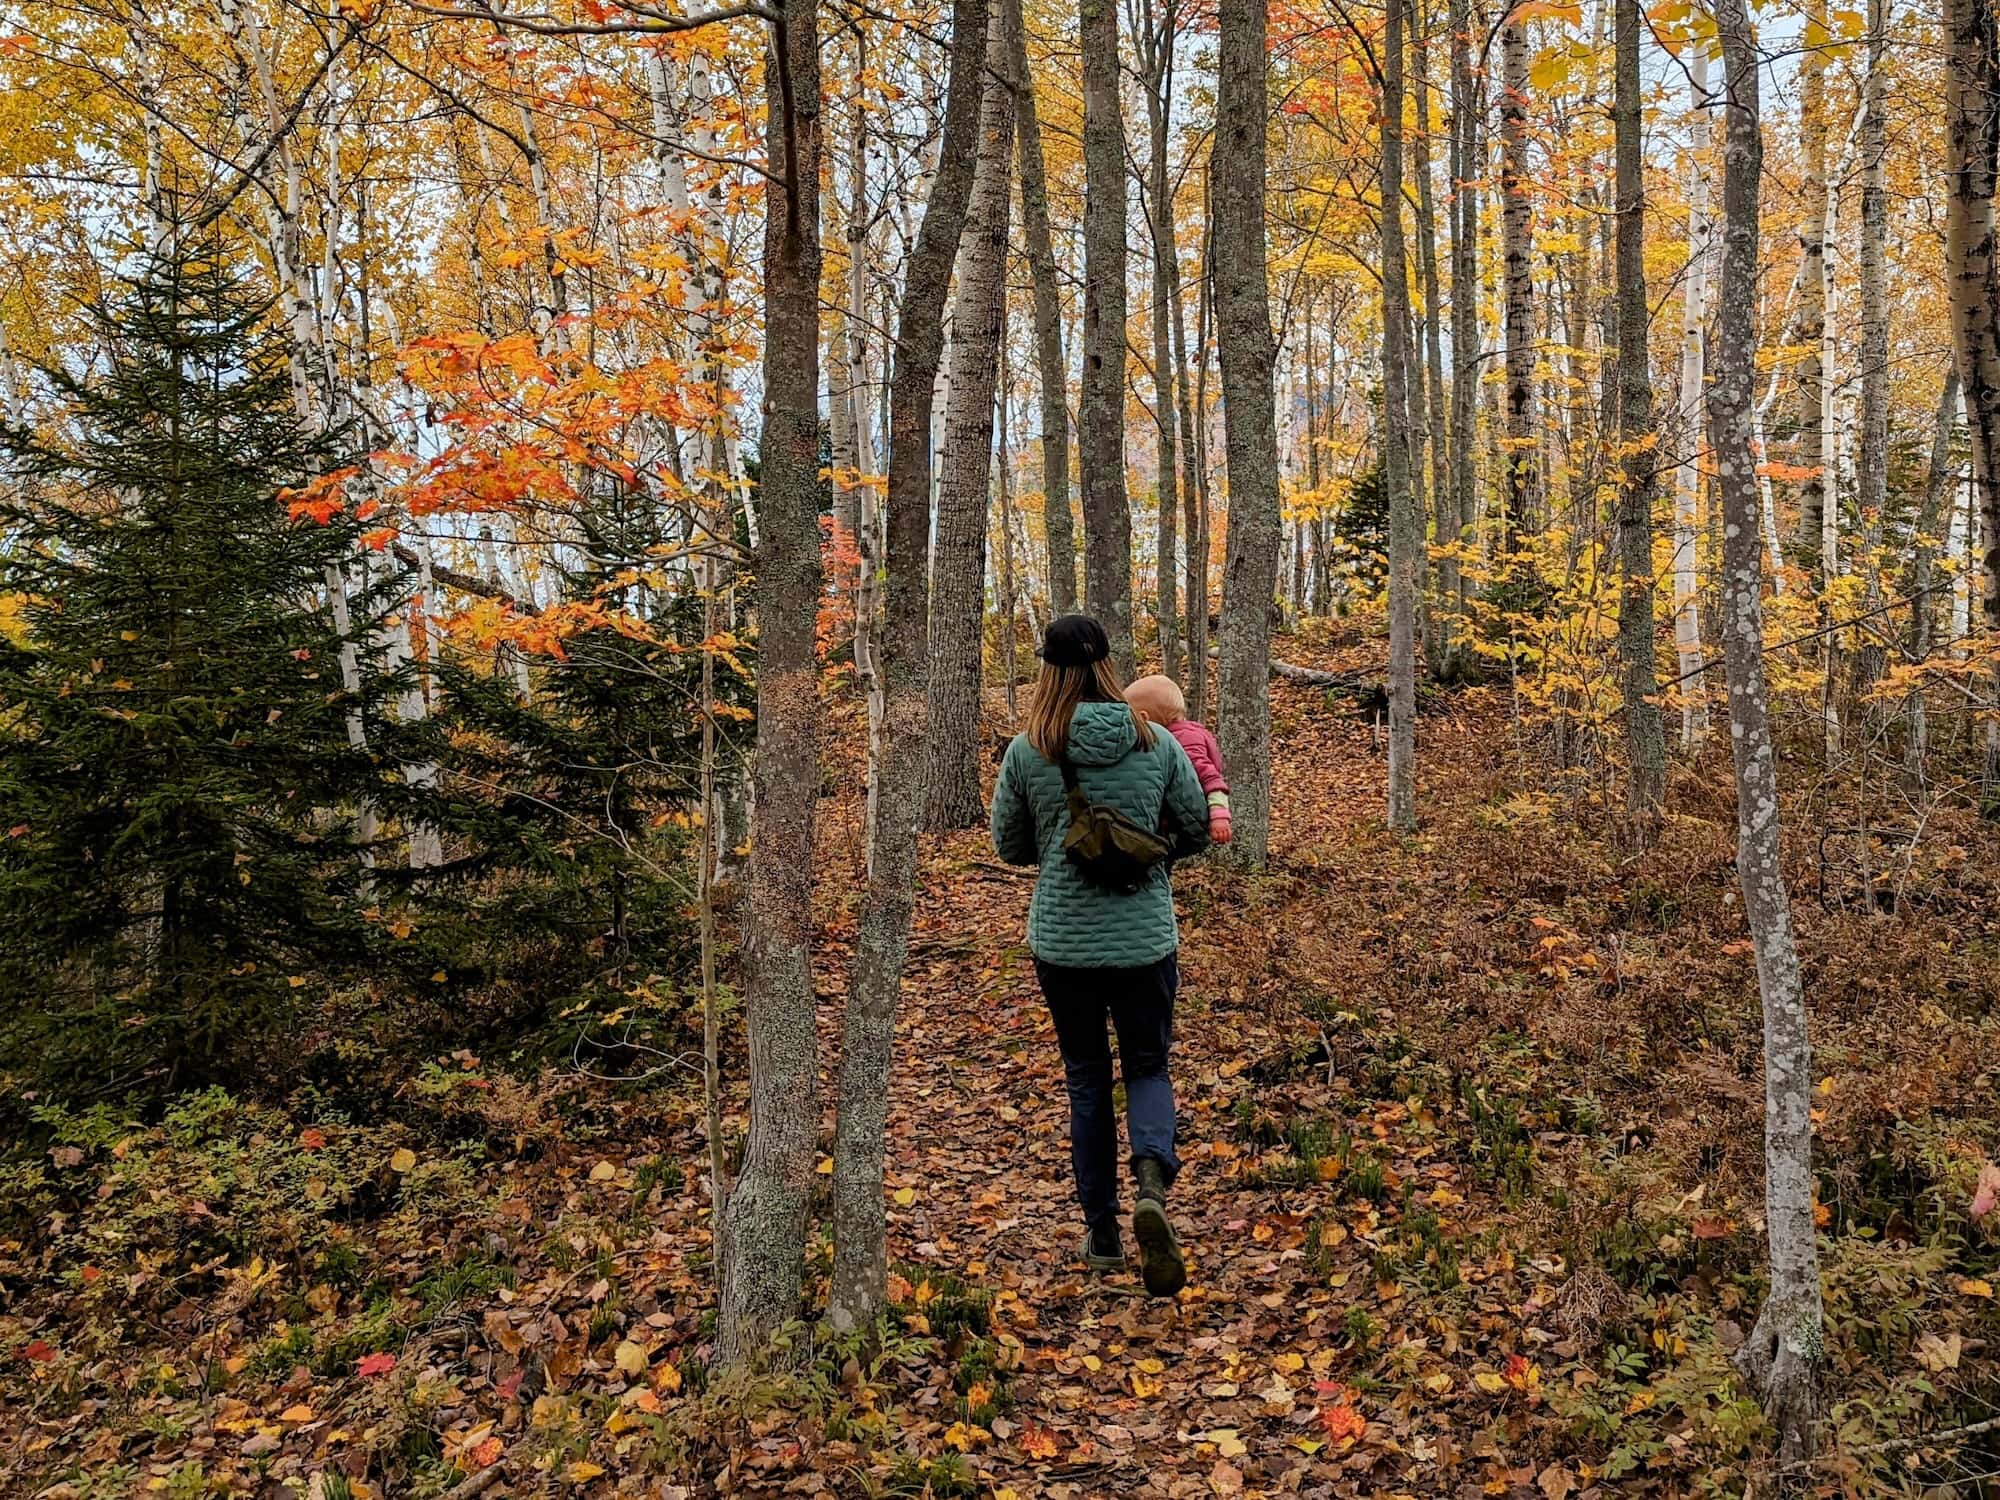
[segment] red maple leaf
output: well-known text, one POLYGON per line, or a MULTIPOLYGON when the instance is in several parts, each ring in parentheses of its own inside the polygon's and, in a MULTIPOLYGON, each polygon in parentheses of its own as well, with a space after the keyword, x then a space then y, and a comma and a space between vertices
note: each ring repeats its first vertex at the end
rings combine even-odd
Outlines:
POLYGON ((363 1356, 357 1363, 357 1374, 364 1378, 376 1378, 387 1374, 396 1367, 397 1358, 393 1353, 377 1352, 363 1356))
POLYGON ((1059 1450, 1059 1441, 1051 1429, 1026 1423, 1021 1430, 1020 1442, 1021 1450, 1031 1458, 1045 1460, 1054 1458, 1059 1450))

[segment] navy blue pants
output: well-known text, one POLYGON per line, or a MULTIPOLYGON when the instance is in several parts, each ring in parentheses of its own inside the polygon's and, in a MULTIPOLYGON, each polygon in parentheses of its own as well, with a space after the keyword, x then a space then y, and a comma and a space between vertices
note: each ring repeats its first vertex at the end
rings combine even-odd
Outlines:
POLYGON ((1137 968, 1070 968, 1036 961, 1037 975, 1051 1014, 1063 1057, 1070 1106, 1072 1162, 1078 1200, 1091 1227, 1115 1220, 1119 1208, 1117 1130, 1111 1045, 1106 1024, 1114 1031, 1127 1097, 1127 1125, 1132 1159, 1157 1158, 1170 1184, 1180 1167, 1174 1146, 1176 1116, 1168 1069, 1178 972, 1175 955, 1137 968))

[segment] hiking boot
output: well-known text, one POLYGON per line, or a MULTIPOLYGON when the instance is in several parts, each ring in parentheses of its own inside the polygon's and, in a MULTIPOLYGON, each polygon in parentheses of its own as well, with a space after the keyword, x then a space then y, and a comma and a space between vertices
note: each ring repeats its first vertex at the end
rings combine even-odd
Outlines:
POLYGON ((1139 1245, 1142 1276, 1148 1294, 1155 1297, 1172 1297, 1186 1285, 1186 1265, 1165 1208, 1166 1180, 1163 1164, 1152 1158, 1140 1158, 1133 1164, 1138 1183, 1138 1196, 1132 1219, 1133 1234, 1139 1245))
POLYGON ((1083 1246, 1082 1257, 1087 1269, 1096 1273, 1108 1273, 1122 1271, 1127 1263, 1116 1221, 1108 1220, 1089 1229, 1083 1246))

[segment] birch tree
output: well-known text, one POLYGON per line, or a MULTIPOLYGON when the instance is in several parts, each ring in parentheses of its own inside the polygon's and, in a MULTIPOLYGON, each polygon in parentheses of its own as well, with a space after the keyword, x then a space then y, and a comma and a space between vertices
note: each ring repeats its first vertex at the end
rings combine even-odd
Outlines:
POLYGON ((1684 748, 1696 745, 1707 733, 1697 569, 1698 504, 1701 480, 1700 456, 1704 394, 1704 332, 1713 228, 1708 205, 1709 142, 1709 62, 1707 41, 1698 37, 1688 49, 1689 78, 1693 113, 1686 182, 1689 221, 1688 252, 1682 298, 1680 385, 1678 406, 1683 434, 1675 473, 1673 541, 1673 616, 1678 678, 1682 700, 1681 739, 1684 748))
MULTIPOLYGON (((1859 256, 1861 428, 1856 501, 1863 535, 1870 540, 1860 561, 1867 578, 1867 608, 1881 606, 1880 562, 1872 543, 1879 538, 1888 502, 1889 434, 1889 316, 1887 274, 1888 213, 1885 162, 1887 151, 1886 5, 1883 0, 1868 0, 1869 34, 1861 116, 1860 147, 1862 169, 1859 256)), ((1879 675, 1886 659, 1875 637, 1865 637, 1857 659, 1857 688, 1864 693, 1879 675)))
POLYGON ((1665 749, 1655 666, 1651 526, 1655 481, 1656 445, 1647 332, 1650 312, 1644 275, 1645 193, 1641 165, 1639 41, 1640 19, 1638 0, 1617 0, 1615 18, 1614 108, 1619 382, 1618 468, 1620 476, 1617 522, 1620 575, 1618 634, 1623 712, 1629 760, 1628 803, 1635 816, 1653 817, 1664 799, 1665 749))
POLYGON ((1814 1218, 1809 1107, 1812 1076, 1805 1004, 1781 856, 1778 791, 1763 659, 1762 588, 1752 416, 1760 242, 1759 205, 1762 153, 1757 54, 1743 0, 1716 0, 1715 15, 1724 55, 1726 111, 1723 252, 1709 411, 1724 521, 1722 625, 1737 799, 1739 881, 1755 956, 1763 1014, 1765 1092, 1766 1214, 1771 1286, 1754 1328, 1735 1358, 1776 1429, 1781 1462, 1810 1456, 1819 1412, 1818 1373, 1825 1344, 1814 1218))
POLYGON ((924 824, 934 831, 976 826, 985 818, 980 782, 980 722, 987 552, 995 402, 1002 336, 1015 117, 1014 93, 1007 85, 1006 41, 1000 15, 989 12, 988 80, 982 107, 972 194, 960 254, 946 438, 933 540, 924 824))
POLYGON ((1800 466, 1807 472, 1801 482, 1796 554, 1808 575, 1808 586, 1818 590, 1827 481, 1821 412, 1825 394, 1821 356, 1825 333, 1825 252, 1828 133, 1825 77, 1828 65, 1823 43, 1827 34, 1824 6, 1816 1, 1807 8, 1807 36, 1822 43, 1807 48, 1800 66, 1801 219, 1798 227, 1800 306, 1796 333, 1802 348, 1797 377, 1800 435, 1800 466))
MULTIPOLYGON (((2000 257, 1995 244, 1995 186, 2000 177, 2000 35, 1992 9, 1976 0, 1945 0, 1946 112, 1949 193, 1946 222, 1946 255, 1955 353, 1970 436, 1975 512, 1983 528, 1983 618, 1988 631, 2000 630, 2000 257)), ((2000 774, 2000 726, 1988 724, 1986 779, 1990 786, 2000 774)))
POLYGON ((1527 115, 1529 68, 1526 24, 1516 10, 1502 23, 1501 178, 1505 353, 1505 433, 1502 443, 1506 483, 1502 549, 1515 552, 1539 495, 1534 375, 1536 352, 1534 287, 1532 276, 1532 204, 1530 196, 1527 115))
POLYGON ((1387 820, 1391 830, 1407 833, 1416 829, 1415 702, 1416 684, 1416 617, 1422 525, 1412 488, 1411 457, 1406 425, 1397 418, 1406 410, 1410 360, 1407 273, 1403 225, 1402 132, 1404 70, 1404 0, 1387 0, 1383 47, 1380 174, 1383 299, 1382 365, 1384 404, 1381 439, 1384 480, 1390 515, 1389 618, 1390 631, 1387 820))
MULTIPOLYGON (((1450 144, 1451 316, 1452 362, 1449 447, 1451 456, 1449 526, 1439 525, 1439 542, 1463 545, 1476 513, 1475 435, 1480 352, 1478 243, 1479 213, 1476 179, 1478 88, 1472 66, 1471 14, 1468 0, 1450 0, 1451 100, 1452 123, 1450 144)), ((1440 565, 1440 588, 1448 578, 1456 587, 1442 599, 1442 619, 1433 629, 1434 666, 1441 677, 1461 669, 1465 582, 1456 557, 1440 565)))

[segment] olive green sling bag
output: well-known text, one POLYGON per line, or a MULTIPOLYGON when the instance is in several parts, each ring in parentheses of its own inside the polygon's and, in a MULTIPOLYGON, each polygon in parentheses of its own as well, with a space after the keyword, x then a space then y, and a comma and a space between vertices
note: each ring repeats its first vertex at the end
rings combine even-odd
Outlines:
POLYGON ((1110 805, 1090 800, 1082 789, 1074 767, 1065 754, 1058 762, 1065 789, 1071 824, 1063 840, 1065 857, 1089 883, 1117 893, 1131 894, 1143 887, 1150 878, 1153 867, 1170 858, 1171 846, 1158 834, 1144 828, 1110 805))

